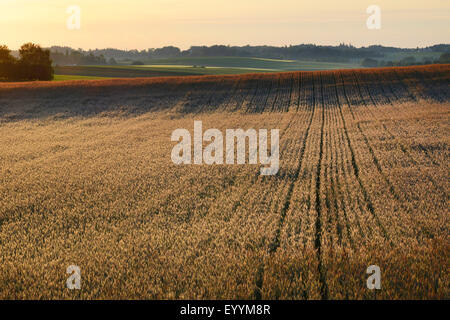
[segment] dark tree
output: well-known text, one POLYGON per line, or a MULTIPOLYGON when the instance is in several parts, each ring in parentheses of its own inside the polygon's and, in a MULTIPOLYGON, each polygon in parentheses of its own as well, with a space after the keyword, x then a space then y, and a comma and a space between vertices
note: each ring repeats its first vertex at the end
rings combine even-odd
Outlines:
POLYGON ((12 78, 17 61, 11 54, 11 52, 6 45, 1 45, 0 48, 0 79, 4 79, 8 80, 12 78))
POLYGON ((11 52, 6 45, 0 45, 0 63, 10 63, 15 61, 16 60, 11 54, 11 52))
POLYGON ((42 49, 40 46, 32 43, 25 43, 19 50, 20 57, 19 64, 19 73, 22 79, 27 80, 53 80, 53 73, 52 62, 50 58, 50 51, 42 49))
POLYGON ((172 46, 167 46, 165 47, 153 50, 153 55, 156 57, 175 57, 179 56, 180 52, 180 49, 176 47, 172 46))
POLYGON ((450 63, 450 53, 444 53, 440 56, 439 61, 441 63, 450 63))

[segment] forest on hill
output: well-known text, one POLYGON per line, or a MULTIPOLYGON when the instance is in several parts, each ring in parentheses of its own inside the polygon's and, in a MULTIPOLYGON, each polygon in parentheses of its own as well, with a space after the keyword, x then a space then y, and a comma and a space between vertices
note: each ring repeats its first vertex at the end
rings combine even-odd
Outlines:
POLYGON ((450 44, 441 44, 423 48, 407 49, 403 48, 387 47, 377 45, 358 48, 348 44, 341 44, 337 46, 323 46, 311 44, 302 44, 281 47, 269 46, 227 46, 223 45, 203 46, 192 46, 186 50, 182 50, 178 47, 170 46, 140 50, 123 50, 111 48, 103 49, 86 50, 67 47, 54 46, 50 48, 52 60, 59 65, 85 65, 116 64, 117 60, 139 61, 146 61, 154 59, 169 58, 210 57, 251 57, 273 59, 309 60, 331 62, 361 62, 365 59, 372 59, 377 61, 390 62, 394 65, 402 65, 401 61, 404 60, 404 65, 428 63, 445 62, 440 60, 442 54, 450 53, 450 44))

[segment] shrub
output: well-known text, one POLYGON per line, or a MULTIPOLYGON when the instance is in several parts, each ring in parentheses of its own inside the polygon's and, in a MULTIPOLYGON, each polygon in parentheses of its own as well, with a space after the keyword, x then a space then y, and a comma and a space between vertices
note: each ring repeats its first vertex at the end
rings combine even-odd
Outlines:
POLYGON ((365 58, 362 62, 361 65, 364 67, 377 67, 378 65, 378 61, 374 59, 369 58, 365 58))
POLYGON ((450 63, 450 53, 444 53, 440 56, 439 61, 439 63, 450 63))

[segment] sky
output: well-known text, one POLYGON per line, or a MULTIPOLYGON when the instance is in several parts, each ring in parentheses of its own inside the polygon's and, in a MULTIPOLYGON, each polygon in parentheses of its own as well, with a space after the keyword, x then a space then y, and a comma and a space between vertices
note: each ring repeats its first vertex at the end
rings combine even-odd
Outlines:
POLYGON ((156 48, 171 45, 186 49, 193 45, 272 45, 279 46, 312 43, 322 45, 352 44, 359 47, 377 44, 400 47, 422 47, 440 43, 450 44, 450 0, 306 0, 100 0, 0 0, 0 45, 5 44, 14 50, 26 42, 35 42, 45 47, 56 45, 87 49, 103 48, 138 49, 156 48), (366 22, 370 15, 366 11, 370 5, 377 5, 381 10, 381 28, 377 30, 368 30, 366 22), (80 8, 80 29, 68 29, 67 22, 71 15, 65 11, 74 4, 80 8))

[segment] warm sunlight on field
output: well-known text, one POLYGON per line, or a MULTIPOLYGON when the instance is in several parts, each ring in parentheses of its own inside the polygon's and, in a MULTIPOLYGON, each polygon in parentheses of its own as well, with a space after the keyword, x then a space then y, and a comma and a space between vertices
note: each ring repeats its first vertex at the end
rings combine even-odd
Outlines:
POLYGON ((0 285, 0 298, 80 298, 321 299, 446 298, 450 297, 449 193, 450 65, 420 67, 216 76, 19 83, 0 83, 0 285), (194 120, 203 120, 203 128, 280 128, 280 170, 276 176, 259 176, 259 165, 174 165, 171 160, 171 132, 178 128, 192 129, 194 120), (82 271, 83 290, 71 291, 65 288, 66 269, 69 264, 79 265, 82 271), (373 264, 379 265, 383 273, 382 290, 375 292, 366 289, 367 267, 373 264))

